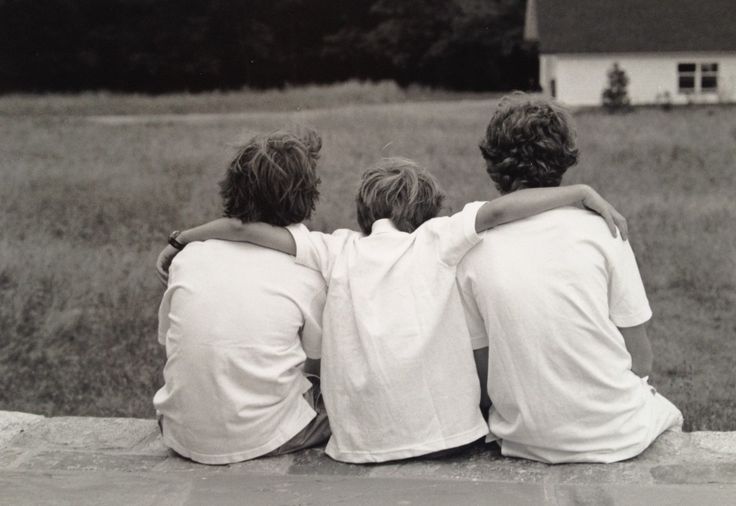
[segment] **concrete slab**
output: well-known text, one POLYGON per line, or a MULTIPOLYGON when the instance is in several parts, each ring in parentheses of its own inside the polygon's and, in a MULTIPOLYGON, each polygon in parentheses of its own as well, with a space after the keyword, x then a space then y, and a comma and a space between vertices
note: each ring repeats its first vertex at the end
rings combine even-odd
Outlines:
POLYGON ((102 473, 64 473, 58 472, 40 473, 18 472, 0 472, 0 504, 19 506, 84 506, 89 505, 110 506, 114 505, 161 506, 185 504, 189 493, 187 482, 169 480, 156 474, 115 475, 102 473))
POLYGON ((171 452, 163 443, 157 424, 149 430, 150 424, 141 427, 142 433, 148 431, 148 434, 139 441, 130 447, 130 451, 135 453, 156 455, 159 456, 168 456, 171 452))
POLYGON ((228 474, 199 475, 120 473, 50 473, 36 474, 0 473, 0 504, 27 505, 49 505, 100 506, 128 504, 166 506, 235 505, 239 506, 308 505, 343 504, 352 506, 384 504, 408 505, 491 504, 534 506, 545 503, 544 488, 538 484, 528 484, 419 480, 365 479, 357 477, 261 476, 239 476, 228 474))
MULTIPOLYGON (((700 484, 736 484, 736 463, 712 463, 708 464, 682 464, 659 466, 652 468, 651 473, 655 480, 659 483, 700 484)), ((732 503, 736 504, 736 495, 732 503)))
POLYGON ((598 506, 725 506, 734 504, 736 496, 736 486, 676 485, 660 486, 632 485, 623 487, 614 485, 608 486, 554 486, 554 492, 548 494, 545 504, 553 504, 559 506, 579 506, 583 505, 598 506))
POLYGON ((22 434, 31 427, 45 419, 43 416, 19 412, 0 411, 0 446, 3 446, 13 439, 22 434))
POLYGON ((515 459, 497 457, 491 453, 487 455, 479 455, 473 458, 464 459, 462 455, 452 459, 430 460, 416 460, 399 464, 375 466, 370 475, 374 477, 411 478, 420 478, 431 477, 435 479, 476 481, 486 481, 490 479, 497 481, 527 483, 539 483, 545 480, 550 473, 550 467, 543 464, 515 459))
POLYGON ((293 462, 289 469, 289 474, 297 475, 302 474, 334 475, 347 476, 368 476, 371 471, 371 465, 360 465, 340 463, 333 460, 326 456, 321 449, 311 449, 293 454, 293 462))
POLYGON ((732 433, 716 432, 704 432, 698 432, 690 433, 690 437, 694 445, 699 448, 707 450, 714 453, 728 455, 736 455, 736 438, 733 437, 732 433))
POLYGON ((275 457, 267 457, 239 463, 231 464, 225 467, 225 471, 234 474, 275 475, 285 475, 289 473, 295 462, 299 453, 293 453, 275 457))
POLYGON ((636 461, 660 461, 663 459, 680 459, 691 450, 691 441, 690 434, 677 430, 671 430, 661 434, 654 443, 640 455, 636 459, 636 461))
POLYGON ((225 472, 229 469, 227 465, 210 466, 206 466, 181 457, 177 455, 172 451, 164 460, 155 466, 154 471, 167 473, 176 472, 191 472, 189 473, 200 472, 206 467, 208 473, 214 473, 225 472))
POLYGON ((277 457, 271 457, 261 458, 249 461, 225 465, 217 465, 213 466, 200 464, 185 458, 180 457, 174 452, 170 451, 168 457, 161 463, 155 467, 155 471, 160 472, 187 472, 194 473, 198 472, 219 473, 247 474, 258 475, 287 475, 294 461, 294 454, 289 454, 277 457))
POLYGON ((105 471, 123 471, 127 472, 151 470, 164 461, 166 457, 142 455, 115 454, 50 450, 36 452, 15 467, 31 470, 59 470, 92 471, 100 470, 105 471))
POLYGON ((253 506, 342 504, 347 505, 478 505, 495 504, 507 506, 551 505, 560 506, 577 505, 624 506, 730 505, 736 495, 736 485, 633 485, 624 487, 614 484, 579 486, 535 483, 481 482, 425 479, 404 479, 321 476, 241 476, 224 473, 126 473, 104 472, 82 473, 56 472, 38 473, 0 472, 0 504, 27 505, 49 505, 100 506, 129 504, 158 506, 243 505, 253 506))
POLYGON ((12 447, 8 448, 0 448, 0 469, 5 468, 13 467, 20 457, 26 454, 26 450, 22 448, 17 448, 12 447))
POLYGON ((563 484, 609 484, 613 483, 624 484, 634 483, 639 484, 652 484, 654 480, 648 467, 630 461, 619 463, 601 465, 567 464, 550 467, 554 472, 554 481, 563 484))
POLYGON ((47 418, 19 413, 0 413, 0 504, 148 504, 163 505, 220 504, 537 504, 653 505, 662 504, 736 504, 736 433, 666 433, 638 458, 613 464, 574 464, 553 466, 501 456, 496 445, 477 444, 457 456, 441 459, 420 458, 379 465, 353 465, 334 462, 319 448, 287 455, 222 466, 206 466, 183 459, 163 446, 155 421, 108 418, 47 418))
POLYGON ((538 484, 499 483, 430 480, 384 479, 380 478, 362 479, 358 477, 328 477, 310 478, 302 476, 290 476, 285 479, 277 480, 270 478, 262 480, 254 487, 239 482, 239 492, 233 489, 232 480, 217 479, 194 483, 187 505, 211 504, 230 505, 311 505, 340 504, 353 506, 372 505, 402 505, 445 506, 449 504, 471 505, 492 504, 515 506, 536 506, 545 503, 544 488, 538 484))
POLYGON ((150 420, 118 418, 71 417, 57 417, 45 419, 42 423, 33 424, 7 443, 14 446, 95 450, 130 449, 158 431, 156 421, 150 420))

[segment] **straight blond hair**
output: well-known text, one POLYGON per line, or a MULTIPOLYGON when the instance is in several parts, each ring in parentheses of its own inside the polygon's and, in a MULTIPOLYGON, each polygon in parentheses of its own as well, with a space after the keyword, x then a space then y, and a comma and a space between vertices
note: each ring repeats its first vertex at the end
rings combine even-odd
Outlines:
POLYGON ((424 222, 437 216, 444 200, 444 195, 435 179, 428 171, 409 159, 399 157, 383 158, 375 165, 363 173, 356 200, 357 217, 360 228, 366 234, 370 234, 373 223, 377 220, 387 218, 391 220, 396 228, 405 232, 412 232, 424 222))

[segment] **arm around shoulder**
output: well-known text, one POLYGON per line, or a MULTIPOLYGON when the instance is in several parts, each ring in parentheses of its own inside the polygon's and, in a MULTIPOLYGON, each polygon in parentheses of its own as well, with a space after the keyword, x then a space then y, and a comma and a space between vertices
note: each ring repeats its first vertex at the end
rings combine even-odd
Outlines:
POLYGON ((244 223, 234 218, 220 218, 199 226, 183 231, 176 239, 183 244, 195 241, 202 241, 210 239, 219 239, 228 241, 247 242, 286 253, 292 255, 296 255, 296 246, 293 238, 286 228, 259 222, 252 222, 244 223))
POLYGON ((215 239, 238 242, 248 242, 296 256, 296 245, 292 236, 286 228, 256 222, 250 223, 244 223, 234 218, 220 218, 199 226, 182 231, 175 238, 176 248, 170 245, 165 248, 159 255, 156 263, 157 277, 163 284, 167 283, 169 267, 174 258, 187 243, 215 239))
POLYGON ((616 209, 588 185, 580 184, 570 186, 526 189, 507 194, 484 204, 476 216, 476 231, 480 232, 502 224, 529 217, 536 214, 563 206, 580 204, 597 213, 605 220, 613 236, 617 237, 617 230, 620 230, 622 239, 626 240, 628 236, 626 220, 616 209))
POLYGON ((528 217, 554 208, 583 202, 592 189, 586 185, 574 185, 562 187, 526 189, 507 194, 486 203, 480 208, 476 216, 476 231, 481 232, 499 225, 528 217))

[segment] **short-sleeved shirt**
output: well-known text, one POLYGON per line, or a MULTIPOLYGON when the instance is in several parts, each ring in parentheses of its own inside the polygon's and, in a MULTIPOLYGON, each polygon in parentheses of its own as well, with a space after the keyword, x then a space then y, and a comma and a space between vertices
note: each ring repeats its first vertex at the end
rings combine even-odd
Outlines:
POLYGON ((326 285, 318 273, 297 264, 292 256, 248 244, 211 240, 190 244, 174 258, 170 268, 168 286, 159 309, 159 341, 166 346, 167 360, 164 370, 165 385, 154 396, 154 406, 163 419, 163 437, 165 444, 185 457, 207 464, 221 464, 251 459, 271 452, 292 438, 314 418, 315 413, 302 395, 312 386, 302 371, 306 356, 318 359, 321 337, 321 315, 326 295, 326 285))
POLYGON ((457 262, 481 239, 475 231, 475 218, 481 203, 472 203, 456 215, 429 220, 412 233, 401 232, 387 219, 375 221, 370 236, 342 229, 330 234, 310 232, 303 226, 290 227, 297 246, 297 262, 321 273, 328 282, 328 294, 323 316, 322 387, 333 434, 325 450, 333 459, 349 462, 379 462, 417 456, 466 444, 487 434, 488 429, 479 409, 480 390, 469 336, 455 279, 457 262))
POLYGON ((631 358, 618 327, 632 327, 648 321, 652 314, 630 243, 612 237, 601 218, 583 209, 564 207, 498 227, 483 234, 483 242, 465 257, 458 270, 458 281, 466 307, 470 331, 476 340, 489 339, 488 389, 493 405, 489 418, 490 437, 499 439, 504 454, 549 462, 589 461, 610 462, 637 456, 659 433, 654 429, 680 414, 668 401, 656 402, 651 388, 631 371, 631 358), (655 406, 668 405, 665 412, 655 406))

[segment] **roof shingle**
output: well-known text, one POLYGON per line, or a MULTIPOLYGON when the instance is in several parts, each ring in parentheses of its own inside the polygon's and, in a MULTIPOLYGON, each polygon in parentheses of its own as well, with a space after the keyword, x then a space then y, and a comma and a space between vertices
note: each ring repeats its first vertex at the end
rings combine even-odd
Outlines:
MULTIPOLYGON (((536 3, 535 15, 528 17, 527 22, 537 20, 537 32, 541 53, 655 52, 698 51, 736 51, 736 0, 528 0, 536 3)), ((527 27, 526 34, 535 34, 533 27, 527 27)))

